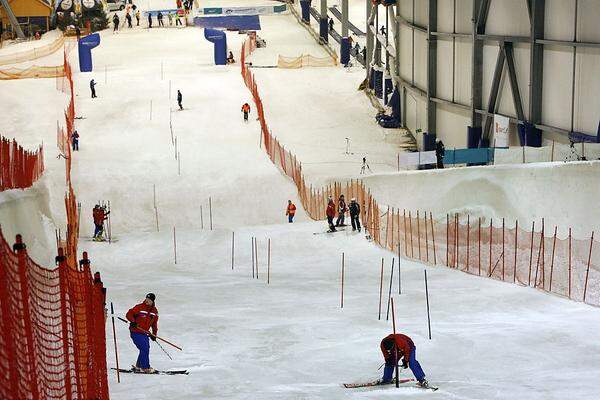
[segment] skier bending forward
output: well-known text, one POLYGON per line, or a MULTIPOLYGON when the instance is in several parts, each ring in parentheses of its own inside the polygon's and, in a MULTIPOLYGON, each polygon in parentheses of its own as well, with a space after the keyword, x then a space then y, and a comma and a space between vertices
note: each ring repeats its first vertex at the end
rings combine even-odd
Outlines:
POLYGON ((420 364, 416 359, 416 347, 410 337, 402 334, 390 334, 381 341, 380 347, 385 360, 384 374, 382 378, 382 383, 391 383, 395 368, 401 358, 402 360, 402 368, 410 368, 417 381, 419 386, 425 388, 429 388, 429 384, 425 378, 425 374, 422 369, 420 364))
POLYGON ((130 336, 133 342, 138 349, 139 353, 134 369, 144 373, 155 373, 154 369, 150 367, 149 353, 150 349, 150 345, 149 340, 156 341, 158 316, 158 311, 155 305, 155 299, 156 297, 154 293, 148 293, 145 299, 142 303, 138 304, 129 310, 126 315, 126 319, 130 322, 130 336), (150 328, 152 331, 150 334, 150 328))

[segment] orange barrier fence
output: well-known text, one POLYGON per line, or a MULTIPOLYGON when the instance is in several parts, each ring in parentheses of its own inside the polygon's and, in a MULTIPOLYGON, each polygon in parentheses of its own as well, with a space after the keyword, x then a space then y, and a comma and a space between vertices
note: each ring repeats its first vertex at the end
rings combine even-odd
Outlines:
MULTIPOLYGON (((105 291, 98 272, 92 277, 89 259, 84 251, 82 261, 77 261, 78 230, 78 207, 70 179, 71 159, 70 147, 66 145, 66 168, 68 192, 65 198, 67 221, 67 237, 58 250, 55 268, 42 268, 28 257, 26 248, 18 235, 12 250, 0 231, 0 365, 5 373, 0 375, 0 399, 14 400, 27 399, 37 400, 54 399, 82 400, 92 399, 105 400, 109 398, 107 375, 105 331, 105 291)), ((74 111, 72 76, 68 76, 67 81, 70 85, 71 98, 65 114, 68 131, 73 129, 74 111)))
POLYGON ((303 207, 313 220, 324 219, 328 196, 332 196, 336 201, 342 193, 347 198, 356 198, 361 208, 361 221, 375 243, 396 253, 400 252, 404 257, 433 265, 443 265, 470 273, 536 288, 600 307, 600 244, 594 241, 593 232, 590 239, 578 240, 569 235, 568 239, 558 239, 555 233, 550 235, 543 225, 536 231, 534 225, 529 232, 516 224, 514 228, 507 228, 504 222, 498 227, 481 219, 474 221, 468 216, 447 216, 447 221, 439 222, 434 220, 431 213, 426 214, 401 211, 388 208, 382 214, 378 203, 360 180, 334 184, 321 188, 315 188, 307 184, 302 172, 302 165, 292 153, 279 143, 268 127, 255 78, 245 62, 247 57, 255 47, 250 36, 241 47, 241 71, 245 84, 252 93, 261 128, 261 144, 274 164, 296 184, 303 207))
POLYGON ((64 76, 64 70, 62 65, 58 66, 33 66, 25 68, 14 68, 0 69, 0 80, 28 79, 31 78, 49 78, 60 77, 64 76))
POLYGON ((49 55, 59 50, 65 43, 65 37, 62 35, 55 40, 51 43, 38 47, 32 49, 5 55, 0 55, 0 66, 10 64, 14 64, 29 61, 49 55))
POLYGON ((17 144, 16 140, 11 141, 3 137, 0 140, 0 191, 18 188, 23 189, 29 187, 42 175, 44 168, 43 146, 40 146, 36 152, 27 151, 17 144))

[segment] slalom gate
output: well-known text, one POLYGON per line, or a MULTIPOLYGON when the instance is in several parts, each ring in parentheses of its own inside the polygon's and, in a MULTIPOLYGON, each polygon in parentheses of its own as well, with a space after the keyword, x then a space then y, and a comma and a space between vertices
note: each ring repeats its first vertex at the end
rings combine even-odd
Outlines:
POLYGON ((515 222, 513 227, 507 227, 505 220, 479 218, 475 219, 466 214, 456 215, 447 215, 445 221, 434 220, 432 213, 418 211, 414 212, 387 207, 383 210, 361 180, 333 184, 320 188, 315 188, 307 183, 303 175, 301 162, 279 142, 270 130, 266 121, 264 108, 255 78, 245 62, 247 57, 256 49, 256 37, 251 36, 242 44, 241 57, 241 73, 246 85, 253 95, 261 128, 261 144, 274 164, 295 183, 303 206, 310 217, 315 220, 324 219, 328 195, 336 199, 342 194, 349 198, 355 197, 361 208, 361 222, 376 244, 403 257, 434 266, 444 266, 472 274, 530 287, 595 306, 600 306, 600 243, 594 239, 594 232, 589 239, 574 239, 569 231, 568 239, 558 239, 557 228, 547 229, 542 219, 541 224, 533 224, 529 230, 515 222))
POLYGON ((89 261, 85 252, 81 263, 77 259, 78 213, 77 204, 70 178, 71 158, 69 140, 74 121, 73 81, 70 66, 65 55, 66 87, 56 87, 70 93, 70 102, 65 114, 67 129, 62 131, 68 136, 58 143, 60 149, 65 151, 67 192, 65 199, 67 222, 67 239, 59 245, 56 266, 48 268, 38 265, 28 256, 26 247, 18 234, 12 249, 0 230, 0 365, 3 372, 0 376, 0 399, 12 400, 31 399, 35 400, 56 399, 78 400, 89 399, 105 400, 109 398, 107 376, 105 332, 105 291, 98 271, 92 276, 89 261))

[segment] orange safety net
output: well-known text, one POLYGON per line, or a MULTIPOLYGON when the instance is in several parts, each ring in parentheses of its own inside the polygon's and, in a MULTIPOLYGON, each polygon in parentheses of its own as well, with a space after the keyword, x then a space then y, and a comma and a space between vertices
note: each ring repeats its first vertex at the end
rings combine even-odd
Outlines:
POLYGON ((31 49, 11 54, 8 54, 0 56, 0 66, 9 64, 13 64, 25 62, 47 56, 59 50, 65 43, 65 37, 61 35, 61 36, 56 39, 52 43, 31 49))
POLYGON ((0 140, 0 191, 18 188, 23 189, 31 186, 42 174, 44 169, 43 146, 40 146, 37 151, 33 152, 24 150, 15 140, 11 141, 3 137, 0 140))
POLYGON ((303 54, 297 57, 287 57, 279 55, 277 64, 278 68, 292 69, 296 69, 306 67, 320 67, 337 66, 337 61, 330 57, 316 57, 309 54, 303 54))
POLYGON ((587 240, 559 239, 548 235, 544 229, 536 233, 535 227, 528 231, 517 225, 513 228, 506 228, 504 221, 500 227, 482 219, 473 220, 468 216, 448 216, 445 222, 434 221, 431 213, 398 211, 388 207, 382 214, 378 203, 361 181, 355 180, 343 183, 334 183, 322 188, 314 188, 306 183, 301 162, 274 137, 267 124, 263 105, 254 76, 245 61, 256 47, 255 38, 250 37, 242 44, 241 57, 241 71, 245 84, 252 93, 261 128, 261 144, 274 164, 295 182, 303 206, 310 217, 315 220, 324 219, 328 196, 338 199, 340 194, 345 194, 347 198, 355 197, 361 208, 361 222, 375 243, 396 253, 400 252, 405 257, 433 265, 442 265, 469 273, 529 286, 600 307, 600 244, 591 238, 587 240))
MULTIPOLYGON (((57 268, 43 268, 30 259, 18 236, 12 251, 0 230, 0 367, 4 372, 0 377, 0 399, 12 400, 31 399, 104 400, 109 398, 107 376, 105 330, 105 292, 98 272, 92 277, 89 263, 77 263, 78 230, 78 209, 70 178, 71 160, 70 148, 67 141, 65 151, 68 193, 65 197, 67 220, 67 237, 56 258, 57 268)), ((68 76, 71 98, 65 114, 68 132, 73 131, 74 109, 72 75, 68 76)))
POLYGON ((25 68, 14 68, 0 69, 0 80, 28 79, 33 78, 49 78, 60 77, 64 76, 64 69, 62 65, 58 66, 33 66, 25 68))

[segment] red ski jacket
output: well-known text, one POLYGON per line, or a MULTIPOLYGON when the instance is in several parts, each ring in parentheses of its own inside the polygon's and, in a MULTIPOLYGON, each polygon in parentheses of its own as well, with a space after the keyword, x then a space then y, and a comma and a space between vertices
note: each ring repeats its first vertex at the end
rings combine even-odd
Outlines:
POLYGON ((93 216, 94 222, 96 225, 102 225, 104 220, 106 219, 106 216, 102 208, 94 208, 93 212, 93 216))
POLYGON ((128 311, 126 315, 126 319, 131 322, 136 322, 140 329, 136 328, 130 328, 131 331, 139 333, 145 333, 144 331, 151 331, 153 335, 157 335, 158 327, 157 323, 158 321, 158 309, 154 306, 149 306, 144 303, 140 303, 135 306, 128 311))
POLYGON ((296 211, 296 206, 292 203, 290 204, 289 204, 287 208, 286 215, 290 215, 294 216, 296 211))
POLYGON ((404 357, 405 361, 409 363, 410 355, 411 351, 415 346, 411 338, 405 335, 401 334, 391 334, 382 340, 380 347, 386 362, 390 357, 394 357, 394 350, 388 352, 383 346, 383 341, 388 338, 393 338, 398 349, 398 359, 404 357))
POLYGON ((334 217, 336 208, 334 203, 332 200, 330 203, 329 201, 326 211, 326 215, 329 217, 334 217))

